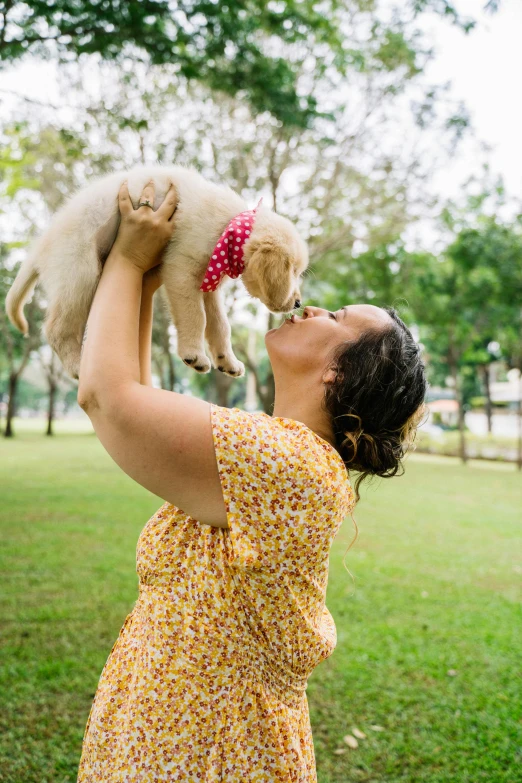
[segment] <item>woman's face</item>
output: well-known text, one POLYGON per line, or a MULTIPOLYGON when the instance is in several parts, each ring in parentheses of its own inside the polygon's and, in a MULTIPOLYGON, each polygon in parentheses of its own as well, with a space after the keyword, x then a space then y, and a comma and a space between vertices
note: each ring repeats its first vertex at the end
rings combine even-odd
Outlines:
POLYGON ((302 316, 295 315, 285 321, 277 328, 269 330, 265 335, 265 343, 275 377, 301 376, 323 372, 331 352, 340 343, 358 338, 362 331, 368 328, 384 328, 394 322, 387 312, 381 308, 367 304, 357 304, 344 307, 334 312, 317 307, 305 306, 302 316))

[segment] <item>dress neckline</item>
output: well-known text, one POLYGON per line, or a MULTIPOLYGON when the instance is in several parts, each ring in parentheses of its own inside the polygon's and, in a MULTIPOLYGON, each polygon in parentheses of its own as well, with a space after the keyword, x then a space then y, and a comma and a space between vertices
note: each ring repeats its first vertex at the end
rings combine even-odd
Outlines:
POLYGON ((267 413, 263 412, 264 415, 273 420, 277 420, 283 422, 287 421, 293 424, 297 424, 304 428, 323 444, 328 447, 341 463, 345 471, 348 470, 341 456, 336 448, 330 443, 319 435, 307 425, 301 421, 286 417, 273 416, 267 413))

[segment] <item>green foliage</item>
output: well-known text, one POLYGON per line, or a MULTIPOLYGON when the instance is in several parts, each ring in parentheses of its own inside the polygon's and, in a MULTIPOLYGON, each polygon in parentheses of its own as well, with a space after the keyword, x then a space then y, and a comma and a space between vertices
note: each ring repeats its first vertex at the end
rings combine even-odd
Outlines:
POLYGON ((411 43, 407 41, 403 31, 399 30, 386 30, 381 43, 375 55, 375 59, 381 63, 383 68, 389 71, 393 71, 400 68, 405 68, 410 78, 420 73, 422 69, 417 63, 418 52, 416 47, 411 43))
POLYGON ((345 304, 364 303, 395 307, 404 321, 418 326, 430 384, 445 387, 448 374, 458 378, 458 394, 466 410, 471 398, 483 392, 476 368, 502 357, 512 366, 518 366, 522 359, 522 234, 518 221, 503 224, 495 217, 481 214, 490 193, 482 192, 473 201, 468 198, 468 207, 477 218, 473 227, 466 226, 463 215, 450 208, 444 214, 445 225, 455 230, 454 239, 440 256, 406 250, 400 237, 353 256, 337 252, 323 256, 314 268, 313 291, 308 303, 335 310, 345 304), (493 340, 501 344, 501 355, 493 355, 488 347, 493 340))
POLYGON ((449 117, 446 121, 446 129, 455 131, 455 139, 456 141, 460 140, 465 132, 470 126, 470 118, 468 112, 462 104, 459 111, 459 112, 449 117))
POLYGON ((243 95, 258 112, 270 111, 284 123, 306 127, 316 115, 315 99, 298 94, 296 88, 297 68, 291 58, 267 54, 265 43, 273 39, 290 52, 311 39, 336 55, 340 64, 344 59, 337 21, 336 2, 331 3, 320 13, 313 2, 288 2, 278 5, 261 0, 233 0, 227 4, 204 0, 178 3, 175 8, 168 0, 141 0, 137 2, 79 2, 72 4, 65 0, 53 0, 53 2, 1 2, 0 7, 9 21, 0 39, 0 58, 8 63, 30 52, 48 59, 55 50, 63 62, 84 55, 98 54, 105 59, 121 62, 125 56, 147 60, 154 65, 175 63, 180 74, 189 79, 195 79, 231 95, 243 95))
POLYGON ((4 142, 0 147, 0 193, 6 199, 12 201, 22 191, 32 190, 42 195, 43 200, 50 212, 56 211, 61 205, 65 197, 78 186, 76 164, 85 162, 90 156, 90 151, 86 140, 78 133, 48 124, 35 130, 28 118, 2 126, 0 130, 4 142))
MULTIPOLYGON (((248 101, 256 113, 269 112, 285 125, 300 128, 310 127, 317 118, 326 115, 318 110, 316 96, 299 86, 299 78, 306 56, 315 50, 315 74, 334 69, 342 78, 352 69, 360 71, 379 67, 388 71, 405 69, 410 78, 420 73, 418 43, 404 33, 405 25, 420 14, 430 11, 447 17, 467 31, 473 27, 472 20, 462 20, 454 6, 446 0, 405 0, 395 19, 386 25, 378 21, 378 4, 373 0, 325 1, 319 6, 311 0, 296 0, 280 3, 263 0, 197 1, 172 3, 168 0, 90 2, 79 0, 73 4, 66 0, 19 2, 15 0, 0 0, 0 61, 10 63, 30 52, 46 60, 56 55, 62 63, 95 54, 106 60, 121 63, 128 57, 155 65, 174 64, 180 77, 201 82, 213 89, 248 101), (354 28, 354 18, 364 13, 373 20, 372 37, 376 44, 370 62, 364 48, 346 40, 344 30, 354 28)), ((397 90, 397 85, 389 85, 389 91, 397 90)))
POLYGON ((503 355, 512 366, 520 366, 522 355, 522 235, 519 224, 503 225, 491 217, 483 217, 478 228, 471 228, 461 231, 457 239, 447 251, 459 266, 465 278, 469 298, 475 298, 475 307, 482 308, 481 322, 484 329, 482 344, 482 356, 469 356, 471 362, 484 363, 491 361, 484 352, 488 343, 494 339, 500 342, 503 355))
POLYGON ((4 382, 11 372, 19 368, 21 363, 25 361, 31 350, 36 349, 40 343, 40 333, 42 326, 43 314, 36 297, 26 306, 26 315, 29 326, 29 337, 25 337, 16 329, 12 325, 7 318, 5 310, 5 301, 7 294, 14 280, 17 270, 8 268, 5 263, 8 254, 6 246, 0 241, 0 378, 4 382))

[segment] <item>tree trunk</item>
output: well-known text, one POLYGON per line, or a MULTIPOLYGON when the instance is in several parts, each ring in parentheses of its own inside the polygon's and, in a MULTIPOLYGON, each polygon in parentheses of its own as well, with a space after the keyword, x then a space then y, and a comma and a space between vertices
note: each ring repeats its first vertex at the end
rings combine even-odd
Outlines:
MULTIPOLYGON (((165 327, 162 333, 161 342, 161 350, 166 367, 166 376, 165 380, 163 371, 161 372, 162 384, 162 388, 165 388, 173 392, 176 380, 174 360, 170 348, 170 339, 168 329, 168 323, 165 319, 164 325, 165 327), (164 381, 168 385, 164 386, 164 381)), ((164 316, 164 311, 161 312, 164 316)))
POLYGON ((235 379, 219 371, 214 373, 215 377, 215 384, 217 393, 218 405, 222 407, 229 407, 228 399, 230 388, 235 379))
MULTIPOLYGON (((265 382, 262 383, 258 370, 255 353, 252 349, 252 343, 246 344, 246 343, 241 344, 238 339, 235 345, 238 357, 242 360, 254 378, 256 390, 264 412, 272 416, 275 397, 275 381, 270 365, 268 370, 265 382)), ((268 320, 268 329, 274 328, 275 316, 271 313, 269 313, 268 320)))
POLYGON ((264 412, 270 414, 273 407, 273 394, 271 394, 271 387, 266 385, 261 384, 256 364, 255 356, 250 356, 247 351, 236 343, 237 353, 238 357, 242 359, 249 370, 255 381, 256 390, 264 412))
POLYGON ((4 433, 4 437, 14 437, 14 432, 12 426, 12 420, 15 414, 15 400, 18 380, 19 376, 18 373, 11 373, 9 377, 8 386, 8 402, 6 414, 6 427, 4 433))
POLYGON ((52 380, 50 380, 49 385, 49 394, 48 417, 48 424, 47 428, 46 435, 50 436, 53 435, 52 426, 54 418, 55 396, 56 398, 57 384, 52 380))
POLYGON ((492 405, 490 387, 490 364, 486 364, 482 366, 483 381, 485 394, 485 410, 487 418, 487 430, 488 434, 492 434, 492 405))
POLYGON ((175 373, 175 368, 174 361, 172 355, 167 348, 166 353, 168 376, 169 390, 174 392, 174 387, 176 378, 175 373))
POLYGON ((154 300, 154 315, 152 337, 152 358, 160 377, 161 388, 167 390, 174 391, 176 380, 176 376, 174 358, 171 349, 171 342, 169 330, 172 324, 172 319, 170 314, 169 303, 165 291, 164 286, 161 286, 154 300))
POLYGON ((517 466, 519 470, 522 470, 522 370, 519 368, 518 385, 518 404, 517 408, 518 426, 518 451, 517 466))
POLYGON ((460 441, 459 450, 459 455, 463 463, 467 463, 467 456, 465 434, 465 417, 459 371, 455 364, 451 363, 450 368, 451 375, 454 381, 455 394, 458 405, 458 421, 460 441))

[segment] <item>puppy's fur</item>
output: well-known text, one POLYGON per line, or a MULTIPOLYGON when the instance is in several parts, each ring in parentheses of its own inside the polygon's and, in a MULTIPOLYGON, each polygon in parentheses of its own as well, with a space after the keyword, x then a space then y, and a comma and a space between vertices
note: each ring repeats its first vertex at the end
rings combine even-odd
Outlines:
MULTIPOLYGON (((205 353, 205 337, 208 343, 212 365, 229 375, 238 377, 244 374, 244 366, 234 355, 230 339, 231 331, 218 287, 213 293, 199 290, 212 252, 222 232, 233 217, 250 207, 230 188, 208 182, 195 170, 177 166, 138 167, 99 178, 73 196, 56 214, 48 230, 33 243, 6 298, 6 311, 13 325, 27 335, 28 326, 22 308, 39 280, 49 301, 43 333, 71 377, 78 379, 82 339, 89 312, 104 263, 114 242, 120 222, 118 192, 121 184, 126 178, 133 206, 137 208, 144 186, 152 179, 155 186, 154 210, 160 206, 171 183, 175 185, 179 199, 176 215, 176 227, 163 255, 162 278, 178 339, 178 356, 200 373, 210 372, 211 364, 205 353)), ((251 296, 259 298, 272 313, 289 313, 300 299, 299 278, 308 265, 307 247, 290 221, 260 205, 251 234, 244 245, 245 268, 241 278, 251 296)))

